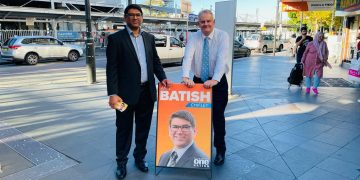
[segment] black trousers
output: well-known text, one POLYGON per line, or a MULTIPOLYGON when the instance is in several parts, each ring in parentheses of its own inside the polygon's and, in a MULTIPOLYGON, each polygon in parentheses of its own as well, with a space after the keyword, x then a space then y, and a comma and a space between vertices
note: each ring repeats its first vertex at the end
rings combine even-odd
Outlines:
POLYGON ((133 130, 134 118, 135 114, 135 144, 136 146, 134 150, 133 155, 135 159, 144 159, 146 155, 147 151, 146 146, 149 132, 151 124, 152 115, 154 106, 154 102, 151 98, 150 92, 149 85, 141 86, 141 94, 138 103, 135 105, 129 105, 127 109, 123 112, 121 112, 116 110, 116 128, 117 126, 116 135, 116 153, 118 166, 120 164, 126 164, 128 159, 127 157, 129 153, 131 147, 133 130))
POLYGON ((303 55, 303 53, 297 53, 296 58, 296 62, 299 63, 300 63, 303 55))
MULTIPOLYGON (((228 85, 227 80, 225 75, 224 75, 218 84, 212 88, 213 93, 212 102, 212 117, 214 133, 214 146, 215 146, 218 153, 225 153, 226 150, 225 137, 226 132, 225 127, 225 117, 224 113, 228 102, 228 85)), ((201 80, 202 79, 195 76, 194 75, 193 81, 196 83, 205 83, 201 80)))

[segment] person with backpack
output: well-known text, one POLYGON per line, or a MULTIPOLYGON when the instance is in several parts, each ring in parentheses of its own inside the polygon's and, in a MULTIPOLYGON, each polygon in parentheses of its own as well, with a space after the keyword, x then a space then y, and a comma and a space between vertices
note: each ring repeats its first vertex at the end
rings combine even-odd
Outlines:
POLYGON ((308 94, 310 93, 311 81, 312 77, 313 79, 313 87, 312 89, 315 95, 319 94, 318 93, 318 87, 321 79, 323 75, 323 67, 328 65, 329 69, 333 67, 328 63, 328 57, 329 53, 327 45, 325 41, 324 40, 324 34, 321 32, 317 32, 313 41, 308 44, 305 50, 302 58, 301 61, 304 65, 303 75, 307 77, 305 78, 306 88, 306 93, 308 94))

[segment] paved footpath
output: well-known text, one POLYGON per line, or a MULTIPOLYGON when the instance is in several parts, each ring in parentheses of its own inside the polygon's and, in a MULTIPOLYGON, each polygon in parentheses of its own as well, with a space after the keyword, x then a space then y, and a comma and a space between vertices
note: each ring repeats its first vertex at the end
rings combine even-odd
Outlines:
MULTIPOLYGON (((360 179, 360 103, 356 101, 360 98, 360 89, 351 87, 320 87, 318 97, 312 94, 308 95, 298 87, 287 88, 286 79, 295 61, 284 56, 255 56, 248 58, 242 58, 234 62, 233 85, 232 91, 234 95, 231 99, 226 110, 227 146, 226 161, 222 167, 213 167, 212 174, 207 171, 172 169, 163 169, 158 176, 154 176, 156 109, 154 109, 153 121, 148 142, 148 154, 146 158, 150 165, 150 173, 143 173, 137 170, 130 155, 127 179, 210 179, 232 180, 237 179, 272 179, 276 180, 289 179, 337 179, 360 179)), ((36 71, 17 72, 9 74, 0 70, 0 160, 1 166, 0 179, 5 180, 35 179, 58 180, 100 180, 110 180, 115 179, 114 171, 116 167, 115 156, 115 113, 107 107, 105 68, 97 68, 97 76, 99 83, 90 86, 86 82, 86 68, 69 67, 60 69, 40 69, 36 71)), ((346 71, 334 65, 334 70, 325 69, 324 78, 346 78, 346 71)), ((180 82, 181 67, 171 67, 166 69, 170 80, 180 82)))

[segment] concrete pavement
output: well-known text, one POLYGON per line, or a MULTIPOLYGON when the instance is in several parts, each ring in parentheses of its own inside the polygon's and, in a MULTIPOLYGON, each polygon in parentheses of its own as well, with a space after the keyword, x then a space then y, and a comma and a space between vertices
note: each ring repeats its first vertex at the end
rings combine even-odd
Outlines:
MULTIPOLYGON (((233 93, 239 95, 231 99, 226 110, 227 145, 228 149, 225 164, 220 167, 213 167, 212 176, 206 171, 174 169, 163 169, 158 176, 154 176, 155 143, 156 131, 156 109, 154 109, 153 121, 148 142, 148 154, 146 158, 150 165, 150 173, 143 173, 135 168, 131 153, 129 158, 127 179, 210 179, 277 179, 360 179, 360 103, 356 101, 360 98, 360 89, 351 87, 320 87, 318 97, 312 94, 308 95, 298 87, 287 88, 286 79, 295 61, 285 56, 254 56, 247 58, 242 58, 234 62, 233 85, 233 93)), ((0 161, 2 168, 0 179, 77 179, 115 179, 114 171, 116 167, 115 156, 115 113, 107 107, 105 68, 97 68, 97 78, 99 83, 90 86, 86 82, 86 68, 71 67, 60 69, 42 69, 35 71, 8 73, 0 66, 0 161)), ((346 78, 346 71, 335 65, 333 70, 325 69, 324 78, 346 78)), ((180 82, 181 67, 171 67, 166 69, 169 79, 175 82, 180 82)), ((5 68, 20 68, 15 66, 9 66, 5 68)))

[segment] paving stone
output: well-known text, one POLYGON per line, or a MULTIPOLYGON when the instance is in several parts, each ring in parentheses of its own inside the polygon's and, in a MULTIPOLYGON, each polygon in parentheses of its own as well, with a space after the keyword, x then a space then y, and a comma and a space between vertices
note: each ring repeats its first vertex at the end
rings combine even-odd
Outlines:
POLYGON ((317 165, 317 167, 337 174, 351 179, 355 179, 356 177, 360 176, 360 170, 359 172, 360 166, 352 163, 346 162, 338 159, 330 158, 329 158, 317 165))
POLYGON ((276 158, 277 154, 277 153, 272 152, 255 146, 251 146, 235 153, 236 154, 237 154, 243 158, 253 161, 257 163, 262 164, 266 162, 275 158, 276 158))
POLYGON ((298 178, 300 180, 314 180, 312 179, 321 180, 350 180, 347 178, 342 176, 325 170, 315 167, 313 168, 298 178))

